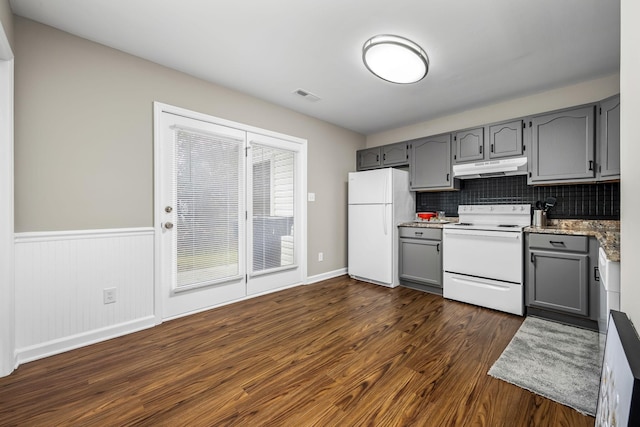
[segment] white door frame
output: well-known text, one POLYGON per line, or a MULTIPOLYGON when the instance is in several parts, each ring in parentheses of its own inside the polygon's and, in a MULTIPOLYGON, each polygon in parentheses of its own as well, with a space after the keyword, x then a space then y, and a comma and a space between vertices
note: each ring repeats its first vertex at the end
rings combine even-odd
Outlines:
MULTIPOLYGON (((299 143, 301 148, 299 154, 302 159, 302 170, 300 176, 300 188, 297 189, 296 194, 301 203, 301 214, 298 222, 301 244, 299 248, 299 266, 301 274, 301 285, 307 282, 307 214, 306 205, 307 181, 306 167, 307 163, 307 140, 282 134, 243 124, 178 107, 154 101, 153 105, 154 111, 154 219, 155 241, 154 266, 154 305, 154 312, 157 325, 163 322, 162 270, 161 265, 162 260, 160 251, 162 234, 162 211, 164 207, 160 205, 162 200, 161 175, 162 169, 161 165, 162 159, 160 155, 161 151, 161 114, 165 112, 194 119, 242 130, 249 133, 254 133, 299 143)), ((250 298, 260 294, 255 294, 240 299, 250 298)))
POLYGON ((0 208, 3 212, 0 216, 0 326, 0 377, 8 375, 15 369, 17 362, 15 354, 15 296, 14 273, 14 147, 14 66, 13 53, 3 28, 0 24, 0 208))

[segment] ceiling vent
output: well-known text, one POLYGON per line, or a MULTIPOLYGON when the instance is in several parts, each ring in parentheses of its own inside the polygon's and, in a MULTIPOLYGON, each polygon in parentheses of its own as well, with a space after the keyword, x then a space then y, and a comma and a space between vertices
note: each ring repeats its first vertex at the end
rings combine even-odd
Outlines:
POLYGON ((298 89, 293 92, 293 93, 311 102, 316 102, 320 100, 321 98, 314 94, 302 89, 298 89))

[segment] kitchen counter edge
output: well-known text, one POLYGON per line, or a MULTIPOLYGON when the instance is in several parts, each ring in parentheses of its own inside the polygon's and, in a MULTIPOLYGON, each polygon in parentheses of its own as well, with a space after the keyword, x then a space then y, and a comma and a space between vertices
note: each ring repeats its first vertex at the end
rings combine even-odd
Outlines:
POLYGON ((542 234, 571 235, 586 236, 595 237, 607 256, 607 259, 613 262, 620 262, 620 225, 619 221, 609 220, 601 221, 595 220, 591 221, 587 220, 550 220, 550 223, 545 227, 526 227, 523 232, 542 234))

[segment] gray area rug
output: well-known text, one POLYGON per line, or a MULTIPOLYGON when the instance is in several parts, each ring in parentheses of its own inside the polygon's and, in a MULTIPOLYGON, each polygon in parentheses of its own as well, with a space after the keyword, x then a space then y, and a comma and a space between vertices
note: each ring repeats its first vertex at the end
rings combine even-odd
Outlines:
POLYGON ((488 372, 491 376, 511 383, 574 409, 584 414, 594 416, 597 403, 604 341, 597 332, 583 329, 533 317, 527 317, 507 347, 488 372))

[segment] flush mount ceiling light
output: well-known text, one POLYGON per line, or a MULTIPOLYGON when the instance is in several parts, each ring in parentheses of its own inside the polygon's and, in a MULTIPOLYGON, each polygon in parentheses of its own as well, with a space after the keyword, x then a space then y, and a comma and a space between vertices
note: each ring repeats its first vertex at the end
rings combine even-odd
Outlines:
POLYGON ((393 83, 406 84, 418 82, 424 78, 428 72, 429 62, 427 55, 419 45, 403 37, 392 35, 378 35, 371 38, 364 43, 362 52, 364 64, 373 74, 382 79, 393 83))

